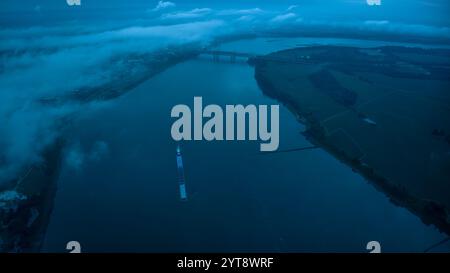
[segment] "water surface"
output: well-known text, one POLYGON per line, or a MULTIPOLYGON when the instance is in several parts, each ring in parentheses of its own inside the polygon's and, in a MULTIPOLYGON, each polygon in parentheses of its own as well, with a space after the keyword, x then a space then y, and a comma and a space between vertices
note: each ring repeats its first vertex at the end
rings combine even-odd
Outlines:
MULTIPOLYGON (((200 251, 278 251, 287 252, 310 251, 365 251, 366 242, 376 240, 381 243, 383 251, 421 251, 445 237, 433 227, 427 226, 405 209, 397 207, 360 176, 321 149, 279 154, 260 154, 258 142, 182 142, 189 202, 179 201, 175 155, 176 143, 171 139, 170 128, 173 121, 170 117, 170 108, 179 103, 193 105, 193 96, 202 96, 204 104, 274 104, 278 102, 264 96, 253 78, 253 69, 244 63, 212 62, 206 56, 179 64, 152 78, 106 107, 81 114, 70 135, 72 145, 85 152, 84 163, 75 168, 66 163, 63 167, 53 213, 43 251, 65 251, 65 244, 71 240, 80 241, 83 251, 177 252, 200 251), (96 143, 105 143, 108 149, 99 156, 92 156, 96 143)), ((233 42, 219 47, 222 49, 261 54, 313 42, 305 39, 261 39, 233 42)), ((310 145, 300 133, 304 129, 285 108, 281 106, 280 119, 280 150, 310 145)), ((374 41, 367 41, 367 46, 373 45, 374 41)))

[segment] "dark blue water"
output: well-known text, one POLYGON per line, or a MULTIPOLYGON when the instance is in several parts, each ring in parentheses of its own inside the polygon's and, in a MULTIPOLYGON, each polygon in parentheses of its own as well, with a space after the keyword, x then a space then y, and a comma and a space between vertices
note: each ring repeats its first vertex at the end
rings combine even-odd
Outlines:
MULTIPOLYGON (((107 106, 81 114, 70 135, 70 142, 88 155, 97 142, 105 143, 109 149, 100 156, 85 155, 83 163, 76 169, 67 164, 63 166, 53 213, 43 251, 64 251, 67 241, 78 240, 85 252, 124 251, 136 252, 225 251, 364 251, 368 241, 376 240, 381 243, 382 251, 421 251, 445 237, 434 228, 424 225, 418 218, 402 208, 394 206, 386 197, 348 167, 320 149, 300 152, 262 155, 256 142, 188 142, 182 144, 189 202, 179 201, 175 155, 176 143, 171 139, 170 128, 173 121, 170 117, 170 110, 177 103, 192 105, 194 96, 202 96, 204 104, 273 104, 277 102, 263 96, 254 79, 252 68, 244 64, 216 63, 200 58, 177 65, 144 83, 131 92, 107 106)), ((303 128, 285 108, 281 106, 280 121, 280 150, 310 145, 300 133, 303 128)), ((297 44, 295 40, 273 41, 265 39, 232 43, 221 47, 227 49, 258 49, 255 53, 268 52, 297 44)))

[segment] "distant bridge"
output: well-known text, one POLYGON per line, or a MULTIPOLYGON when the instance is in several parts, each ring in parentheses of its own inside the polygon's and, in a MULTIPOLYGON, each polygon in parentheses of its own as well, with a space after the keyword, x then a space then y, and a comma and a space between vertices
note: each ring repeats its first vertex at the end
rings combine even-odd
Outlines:
POLYGON ((213 57, 213 61, 217 62, 220 61, 221 57, 229 58, 231 63, 235 63, 237 58, 243 58, 247 60, 264 61, 278 62, 285 63, 310 64, 315 63, 311 60, 309 55, 299 56, 298 58, 282 57, 277 57, 260 55, 248 53, 238 52, 233 51, 213 50, 205 50, 200 53, 200 55, 208 55, 213 57))
POLYGON ((211 50, 206 50, 202 52, 201 51, 201 55, 208 55, 212 56, 214 61, 219 61, 220 59, 220 57, 228 57, 233 64, 236 60, 236 58, 244 58, 248 59, 253 58, 258 56, 253 54, 247 53, 243 53, 231 51, 211 50))

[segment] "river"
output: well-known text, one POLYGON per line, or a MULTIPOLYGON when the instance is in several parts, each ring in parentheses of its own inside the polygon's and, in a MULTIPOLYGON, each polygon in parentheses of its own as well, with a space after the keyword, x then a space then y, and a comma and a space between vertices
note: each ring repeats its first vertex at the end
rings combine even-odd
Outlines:
MULTIPOLYGON (((193 96, 203 96, 203 104, 276 104, 277 102, 263 95, 253 76, 253 68, 240 61, 233 64, 227 61, 213 62, 205 56, 179 64, 148 80, 127 94, 104 106, 81 113, 70 132, 69 143, 85 153, 76 168, 66 162, 62 167, 54 209, 48 229, 43 251, 64 252, 66 243, 73 240, 79 241, 83 251, 90 252, 194 252, 263 251, 300 252, 312 251, 323 252, 337 251, 366 252, 366 243, 375 239, 381 243, 382 251, 393 252, 399 251, 420 252, 445 237, 433 227, 424 225, 420 219, 403 208, 396 206, 362 177, 321 149, 275 154, 260 154, 258 142, 187 142, 181 144, 185 168, 185 173, 189 202, 183 202, 179 199, 175 153, 176 145, 169 132, 173 121, 170 117, 171 108, 177 104, 193 105, 193 96), (102 153, 97 152, 95 143, 102 143, 102 153)), ((271 39, 260 38, 221 44, 220 49, 260 54, 301 45, 323 43, 369 46, 379 45, 381 42, 367 41, 322 39, 271 39)), ((285 107, 280 107, 280 150, 310 145, 300 133, 304 128, 285 107)))

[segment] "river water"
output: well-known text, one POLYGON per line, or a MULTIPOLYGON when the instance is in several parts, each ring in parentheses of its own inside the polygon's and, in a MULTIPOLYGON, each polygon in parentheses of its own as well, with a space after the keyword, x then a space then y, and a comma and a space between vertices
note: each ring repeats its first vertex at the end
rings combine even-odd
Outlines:
MULTIPOLYGON (((213 62, 207 57, 200 57, 177 65, 148 80, 130 92, 106 106, 82 113, 70 132, 69 142, 76 152, 69 152, 61 173, 54 209, 44 245, 44 251, 65 252, 66 242, 74 240, 79 241, 84 252, 126 251, 135 252, 271 251, 292 252, 315 251, 321 252, 338 251, 366 252, 366 243, 375 239, 381 243, 382 251, 422 251, 432 244, 444 238, 434 227, 424 225, 418 218, 405 209, 393 205, 385 196, 352 170, 321 149, 275 154, 260 154, 258 142, 182 142, 182 149, 189 202, 181 202, 179 198, 175 154, 176 144, 169 133, 173 121, 170 117, 171 108, 178 103, 193 106, 193 96, 203 96, 203 104, 276 104, 277 102, 264 96, 254 80, 252 68, 244 63, 213 62)), ((223 44, 220 49, 261 54, 305 44, 318 43, 372 46, 381 44, 373 41, 318 39, 268 39, 261 38, 223 44)), ((304 128, 285 107, 280 108, 280 150, 310 145, 300 133, 304 128)), ((450 251, 444 247, 439 250, 450 251)))

